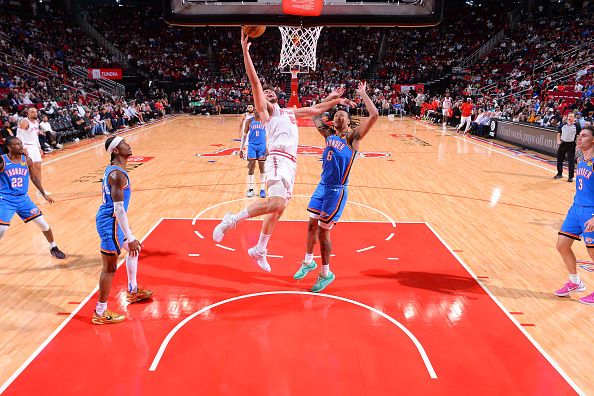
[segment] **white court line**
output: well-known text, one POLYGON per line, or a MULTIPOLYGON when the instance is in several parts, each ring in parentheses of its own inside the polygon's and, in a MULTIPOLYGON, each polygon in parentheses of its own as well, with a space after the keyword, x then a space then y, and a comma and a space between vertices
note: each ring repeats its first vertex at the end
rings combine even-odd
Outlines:
POLYGON ((233 253, 236 249, 229 247, 219 244, 214 245, 216 246, 223 249, 231 251, 233 251, 233 253))
POLYGON ((399 258, 391 257, 389 257, 386 259, 394 261, 399 260, 399 258))
POLYGON ((190 257, 198 257, 201 255, 197 253, 191 253, 187 255, 190 257))
POLYGON ((278 255, 273 255, 267 254, 266 257, 269 258, 284 258, 284 256, 278 255))
MULTIPOLYGON (((146 131, 155 127, 167 124, 180 117, 176 116, 172 116, 166 120, 151 125, 147 127, 140 127, 136 130, 128 131, 129 133, 123 132, 120 136, 124 138, 146 131)), ((69 154, 67 154, 46 162, 42 162, 42 166, 67 158, 98 147, 104 147, 105 143, 104 140, 102 143, 96 144, 74 152, 69 154)))
POLYGON ((357 254, 358 253, 370 250, 375 248, 377 246, 370 246, 368 247, 356 250, 357 254))
POLYGON ((385 313, 377 309, 357 301, 338 296, 320 293, 316 293, 299 291, 275 291, 271 292, 263 292, 233 297, 207 306, 192 314, 175 326, 164 339, 148 371, 155 371, 170 341, 181 328, 193 319, 203 313, 211 310, 221 305, 239 300, 261 296, 278 295, 303 295, 329 298, 349 303, 366 309, 384 318, 392 323, 402 330, 414 344, 420 354, 429 374, 431 379, 437 379, 437 375, 422 345, 412 332, 399 322, 385 313))
POLYGON ((204 236, 198 231, 194 231, 194 232, 200 239, 204 239, 204 236))
POLYGON ((468 143, 484 148, 488 149, 494 152, 505 156, 545 170, 553 173, 557 173, 557 171, 552 169, 549 167, 542 166, 533 162, 528 161, 517 157, 505 152, 499 150, 491 146, 486 145, 476 142, 471 139, 466 139, 450 132, 441 130, 439 128, 424 124, 418 121, 413 120, 413 122, 426 127, 427 128, 436 130, 451 136, 468 143))
MULTIPOLYGON (((50 335, 29 357, 0 388, 0 394, 2 394, 11 384, 28 366, 43 350, 60 332, 82 308, 98 290, 98 285, 90 293, 56 329, 50 335)), ((159 225, 163 219, 162 217, 146 234, 141 240, 141 244, 159 225)), ((118 269, 126 258, 122 258, 118 263, 118 269)), ((89 321, 89 326, 93 326, 92 325, 89 321)))
MULTIPOLYGON (((321 258, 321 256, 313 256, 313 258, 321 258)), ((335 257, 336 255, 335 254, 331 254, 330 257, 335 257)))
POLYGON ((388 241, 391 240, 394 236, 396 234, 392 233, 384 240, 388 241))
POLYGON ((489 296, 505 314, 527 338, 533 345, 548 361, 579 395, 586 396, 586 395, 573 381, 562 369, 519 323, 508 311, 503 305, 477 277, 470 267, 457 255, 429 223, 425 223, 427 226, 456 259, 474 279, 477 283, 489 296))

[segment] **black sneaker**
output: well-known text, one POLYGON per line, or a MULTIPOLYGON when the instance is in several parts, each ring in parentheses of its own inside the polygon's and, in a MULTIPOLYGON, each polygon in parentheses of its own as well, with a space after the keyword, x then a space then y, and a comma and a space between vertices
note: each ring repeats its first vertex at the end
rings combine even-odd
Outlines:
POLYGON ((55 257, 59 259, 65 259, 66 257, 64 253, 56 246, 50 249, 50 254, 55 257))
POLYGON ((572 182, 575 180, 572 178, 568 178, 568 180, 567 181, 571 183, 572 182))
POLYGON ((554 179, 559 179, 563 177, 562 174, 558 174, 554 176, 554 179))

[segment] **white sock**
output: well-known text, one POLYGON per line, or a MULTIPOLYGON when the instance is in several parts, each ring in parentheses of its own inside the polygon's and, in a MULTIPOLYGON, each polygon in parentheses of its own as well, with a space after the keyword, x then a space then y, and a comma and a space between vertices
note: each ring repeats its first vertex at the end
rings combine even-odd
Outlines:
POLYGON ((313 260, 313 254, 307 253, 305 255, 304 262, 307 264, 311 264, 311 263, 313 260))
POLYGON ((328 275, 330 271, 329 265, 322 265, 322 270, 321 268, 322 275, 327 276, 328 276, 328 275))
POLYGON ((271 235, 268 235, 261 232, 260 235, 257 247, 260 252, 264 251, 267 249, 267 245, 271 235))
POLYGON ((255 175, 253 174, 248 174, 248 188, 249 190, 253 190, 254 182, 255 175))
POLYGON ((126 262, 126 267, 128 278, 128 292, 137 292, 137 278, 138 260, 138 256, 134 256, 128 255, 126 262))
POLYGON ((51 242, 50 243, 50 248, 53 248, 57 246, 57 243, 56 245, 55 241, 51 242))
POLYGON ((103 302, 97 302, 96 309, 95 308, 96 313, 101 317, 107 308, 107 302, 101 303, 103 302))
POLYGON ((238 223, 250 217, 248 212, 246 208, 234 215, 234 219, 236 223, 238 223))
POLYGON ((578 274, 569 274, 569 279, 572 283, 577 284, 581 283, 580 282, 580 278, 578 274))
POLYGON ((260 173, 260 180, 261 190, 265 190, 266 188, 266 177, 265 173, 260 173))

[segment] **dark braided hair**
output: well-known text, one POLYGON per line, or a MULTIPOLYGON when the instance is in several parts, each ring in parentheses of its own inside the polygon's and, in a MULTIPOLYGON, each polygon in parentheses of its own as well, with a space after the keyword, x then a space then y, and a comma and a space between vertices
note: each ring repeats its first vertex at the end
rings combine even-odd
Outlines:
MULTIPOLYGON (((113 137, 109 137, 105 142, 105 149, 107 152, 111 143, 112 143, 116 136, 111 136, 113 137)), ((113 163, 115 159, 115 155, 112 151, 110 159, 110 164, 114 164, 113 163)))

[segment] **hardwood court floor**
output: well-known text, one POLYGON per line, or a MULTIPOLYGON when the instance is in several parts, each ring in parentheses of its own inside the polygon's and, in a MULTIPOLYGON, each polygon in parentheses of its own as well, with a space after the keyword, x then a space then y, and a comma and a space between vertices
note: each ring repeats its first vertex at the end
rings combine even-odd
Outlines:
MULTIPOLYGON (((459 137, 409 119, 392 121, 382 119, 362 144, 362 152, 389 153, 389 158, 378 154, 358 159, 352 170, 349 201, 357 204, 348 205, 343 217, 345 221, 385 221, 384 213, 398 222, 428 222, 440 234, 492 292, 583 391, 593 394, 594 388, 588 368, 594 355, 589 346, 593 344, 594 311, 573 299, 559 299, 551 293, 567 279, 564 267, 555 249, 556 233, 572 200, 575 185, 562 181, 552 181, 553 167, 473 139, 459 137)), ((9 378, 60 324, 96 285, 100 266, 94 216, 100 201, 100 178, 108 158, 100 142, 48 157, 44 166, 44 185, 58 202, 54 207, 40 206, 53 230, 59 245, 70 258, 61 263, 49 256, 44 238, 34 225, 24 225, 15 218, 9 231, 0 244, 0 335, 0 384, 9 378)), ((129 217, 136 236, 144 235, 161 218, 192 218, 204 210, 202 217, 216 218, 245 204, 244 199, 207 209, 222 202, 242 199, 245 192, 245 162, 223 149, 236 147, 238 117, 178 117, 130 132, 128 139, 140 161, 131 166, 133 196, 129 217), (220 151, 221 156, 195 156, 220 151)), ((300 133, 301 152, 306 154, 300 156, 295 195, 284 216, 288 220, 306 220, 307 197, 314 189, 320 174, 319 149, 310 146, 323 146, 323 140, 312 127, 301 127, 300 133)), ((594 286, 594 275, 581 271, 586 286, 594 286)), ((588 260, 585 248, 577 243, 578 258, 588 260)), ((139 277, 142 284, 142 260, 139 277)))

